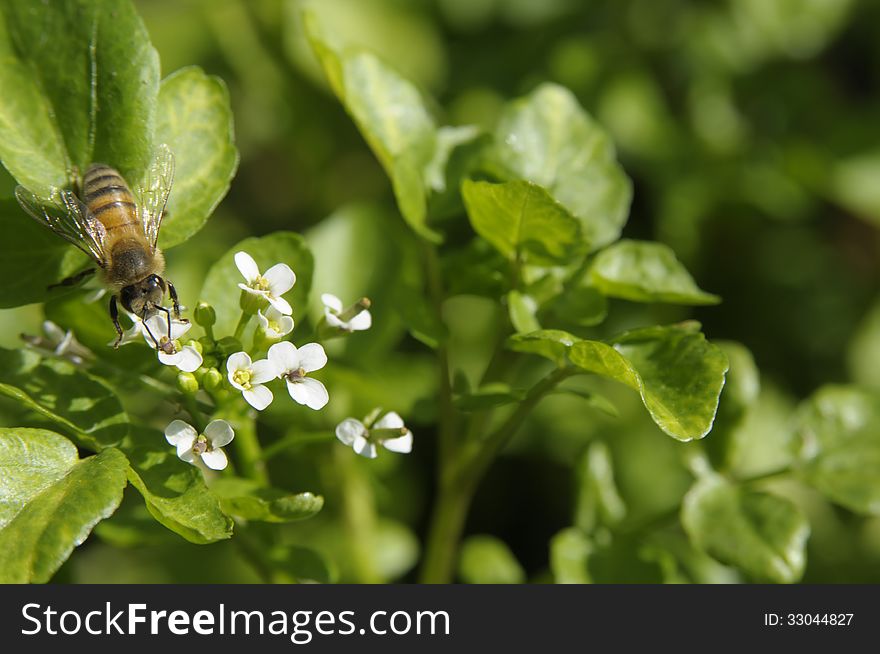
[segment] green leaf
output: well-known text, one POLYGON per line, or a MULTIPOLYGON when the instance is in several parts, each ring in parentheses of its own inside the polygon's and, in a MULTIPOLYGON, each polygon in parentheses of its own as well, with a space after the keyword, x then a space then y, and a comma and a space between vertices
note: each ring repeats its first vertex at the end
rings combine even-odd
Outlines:
POLYGON ((465 412, 485 410, 518 402, 524 399, 526 392, 520 389, 514 389, 506 384, 500 382, 487 384, 474 391, 456 396, 454 400, 454 406, 458 409, 465 412))
POLYGON ((552 307, 553 312, 561 321, 583 327, 591 327, 602 323, 607 316, 608 304, 604 295, 594 288, 588 287, 575 287, 565 290, 553 300, 552 307))
POLYGON ((459 575, 465 583, 476 584, 517 584, 524 583, 526 576, 522 567, 504 542, 494 537, 486 535, 469 536, 462 545, 459 563, 459 575))
POLYGON ((683 526, 694 544, 722 562, 735 566, 756 580, 780 583, 794 583, 802 576, 805 564, 805 547, 809 532, 809 523, 796 506, 788 500, 768 493, 752 491, 730 484, 717 475, 711 474, 697 481, 684 498, 681 517, 683 526))
POLYGON ((206 75, 199 67, 188 67, 177 71, 162 81, 158 102, 159 109, 155 142, 168 144, 175 156, 175 176, 160 234, 159 247, 168 248, 185 241, 199 230, 225 195, 238 165, 238 153, 233 141, 233 119, 227 87, 221 79, 206 75))
MULTIPOLYGON (((448 142, 438 150, 437 128, 418 90, 372 54, 353 48, 337 51, 326 41, 321 38, 314 13, 306 12, 304 22, 308 39, 326 74, 333 90, 352 118, 390 178, 403 217, 418 234, 431 241, 440 242, 440 236, 427 225, 427 198, 429 183, 426 177, 436 184, 439 162, 445 150, 447 158, 452 146, 448 142)), ((447 135, 447 142, 451 136, 461 138, 461 134, 447 135)))
POLYGON ((556 388, 550 393, 556 395, 569 395, 580 398, 593 408, 611 417, 616 418, 620 417, 620 413, 614 404, 603 396, 590 392, 575 388, 556 388))
POLYGON ((0 99, 0 160, 18 181, 39 195, 48 196, 51 187, 66 187, 73 167, 83 173, 90 163, 100 161, 116 167, 128 180, 140 179, 150 160, 159 80, 159 60, 141 20, 129 0, 63 0, 49 4, 4 0, 0 5, 0 86, 5 90, 0 99))
POLYGON ((529 95, 510 103, 501 118, 495 132, 496 147, 492 160, 493 167, 505 180, 524 179, 542 187, 560 204, 581 222, 583 236, 590 249, 597 249, 616 240, 627 218, 632 192, 631 183, 615 159, 614 147, 607 135, 579 105, 573 95, 565 88, 549 83, 540 86, 529 95))
POLYGON ((580 224, 577 219, 555 200, 547 190, 532 182, 519 180, 498 184, 480 181, 465 180, 462 186, 462 195, 470 221, 475 231, 489 242, 506 257, 513 261, 525 260, 537 264, 549 265, 566 263, 583 252, 580 224))
POLYGON ((0 428, 0 468, 3 472, 0 488, 0 531, 32 499, 45 489, 63 477, 78 461, 77 447, 63 436, 47 430, 23 428, 0 428))
POLYGON ((550 566, 555 582, 559 584, 585 584, 592 583, 587 564, 589 556, 593 549, 589 539, 580 529, 572 527, 563 530, 556 534, 550 541, 550 566))
POLYGON ((831 500, 856 512, 875 516, 880 515, 880 402, 876 395, 855 387, 841 386, 825 386, 804 402, 798 410, 796 431, 800 472, 805 480, 831 500))
POLYGON ((626 515, 626 507, 617 490, 610 451, 604 443, 597 441, 590 445, 578 465, 579 491, 577 498, 574 524, 588 534, 599 524, 612 527, 621 522, 626 515))
MULTIPOLYGON (((71 464, 65 474, 44 486, 27 503, 0 531, 0 583, 47 582, 76 546, 83 543, 97 522, 111 515, 121 501, 126 481, 127 460, 119 450, 109 448, 96 455, 77 462, 69 453, 69 446, 58 440, 43 437, 34 446, 54 449, 51 475, 57 474, 61 465, 71 464)), ((35 453, 28 461, 32 465, 36 458, 46 454, 35 453)), ((5 440, 7 436, 3 434, 0 439, 5 440)))
POLYGON ((311 285, 314 263, 312 255, 304 239, 298 234, 291 232, 275 232, 266 236, 246 238, 227 251, 209 270, 200 297, 215 308, 217 319, 213 330, 218 337, 232 334, 241 314, 239 304, 240 290, 237 285, 245 281, 234 262, 234 254, 239 251, 244 251, 253 256, 262 274, 275 263, 285 263, 291 267, 296 275, 296 284, 284 297, 293 305, 295 321, 305 312, 308 295, 311 285))
POLYGON ((666 433, 679 440, 686 441, 704 437, 711 429, 728 365, 727 357, 721 349, 707 342, 704 336, 690 323, 665 327, 655 327, 637 330, 623 334, 615 338, 612 345, 594 341, 581 341, 573 345, 569 352, 569 359, 581 369, 616 380, 639 392, 654 422, 666 433))
POLYGON ((249 520, 256 520, 270 522, 288 522, 306 519, 316 515, 323 506, 323 497, 307 492, 292 494, 278 489, 261 487, 255 482, 247 479, 235 477, 226 477, 215 480, 210 489, 220 499, 221 505, 227 513, 249 520))
POLYGON ((512 290, 507 295, 507 301, 509 317, 512 325, 517 333, 521 334, 539 331, 541 327, 536 317, 538 306, 533 298, 518 291, 512 290))
POLYGON ((560 330, 539 330, 525 334, 515 334, 508 338, 506 345, 511 350, 536 354, 549 359, 560 366, 565 364, 567 352, 571 346, 581 340, 570 333, 560 330))
POLYGON ((88 260, 83 253, 29 217, 13 199, 2 199, 0 203, 0 221, 3 225, 3 238, 0 244, 0 278, 16 282, 0 285, 0 308, 15 307, 42 301, 53 294, 59 294, 64 291, 49 291, 47 287, 81 270, 88 260))
POLYGON ((438 317, 425 294, 405 285, 401 285, 394 289, 391 300, 400 318, 412 336, 434 350, 449 339, 449 331, 447 327, 438 317))
POLYGON ((228 538, 232 535, 232 520, 222 512, 219 501, 206 487, 202 473, 195 467, 179 459, 172 448, 168 447, 161 432, 143 429, 135 431, 122 447, 131 461, 127 473, 131 483, 141 494, 151 515, 162 525, 193 543, 204 544, 228 538))
POLYGON ((90 449, 97 450, 118 444, 128 432, 129 427, 128 418, 116 394, 105 382, 79 369, 66 361, 54 359, 41 359, 36 353, 25 350, 12 351, 0 348, 0 394, 5 395, 60 426, 82 446, 90 449))
POLYGON ((598 253, 589 270, 590 281, 603 295, 641 302, 660 302, 689 305, 717 304, 721 300, 718 296, 703 292, 698 288, 693 279, 669 247, 660 243, 621 240, 598 253))
POLYGON ((336 581, 337 572, 319 553, 312 549, 304 547, 283 545, 272 547, 269 551, 267 557, 272 567, 273 583, 332 583, 336 581))

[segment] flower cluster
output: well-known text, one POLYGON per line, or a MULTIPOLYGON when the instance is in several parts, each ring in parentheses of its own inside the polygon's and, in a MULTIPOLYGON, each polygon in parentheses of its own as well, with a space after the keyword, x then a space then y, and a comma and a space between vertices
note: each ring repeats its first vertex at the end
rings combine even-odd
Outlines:
MULTIPOLYGON (((412 432, 405 427, 403 419, 396 412, 389 412, 379 419, 375 420, 369 417, 362 421, 352 418, 347 418, 337 425, 335 432, 338 439, 346 445, 352 447, 356 453, 367 458, 377 458, 377 444, 392 452, 401 453, 408 453, 412 451, 413 437, 412 432)), ((378 415, 377 411, 371 415, 378 415)))

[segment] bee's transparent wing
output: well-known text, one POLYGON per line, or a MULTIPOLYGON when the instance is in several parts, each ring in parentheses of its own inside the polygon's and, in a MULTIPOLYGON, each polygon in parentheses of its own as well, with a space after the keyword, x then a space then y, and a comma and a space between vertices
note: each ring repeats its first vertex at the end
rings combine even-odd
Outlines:
POLYGON ((101 267, 105 267, 106 259, 104 247, 106 235, 105 227, 100 221, 93 217, 83 203, 70 190, 55 190, 50 199, 41 199, 21 185, 15 188, 15 195, 22 208, 34 219, 79 248, 88 255, 101 267))
POLYGON ((155 250, 163 216, 172 185, 174 173, 174 157, 168 145, 162 144, 157 149, 143 184, 137 189, 140 200, 139 213, 145 235, 155 250))

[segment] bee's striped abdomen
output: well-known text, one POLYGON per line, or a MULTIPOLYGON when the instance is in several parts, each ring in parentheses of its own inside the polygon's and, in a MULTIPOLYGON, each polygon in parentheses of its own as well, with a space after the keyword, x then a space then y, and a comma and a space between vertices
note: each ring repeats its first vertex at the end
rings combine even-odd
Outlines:
POLYGON ((134 198, 127 184, 121 175, 114 169, 103 164, 92 164, 83 179, 82 198, 92 215, 102 223, 108 232, 123 228, 134 229, 138 227, 137 209, 134 198))

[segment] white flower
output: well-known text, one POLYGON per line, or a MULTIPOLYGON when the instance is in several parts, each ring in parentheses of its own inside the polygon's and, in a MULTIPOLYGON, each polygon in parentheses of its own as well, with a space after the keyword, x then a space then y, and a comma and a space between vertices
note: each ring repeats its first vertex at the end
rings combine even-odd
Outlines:
POLYGON ((136 323, 131 329, 138 328, 149 346, 158 350, 158 358, 163 365, 175 366, 183 372, 194 372, 202 365, 203 359, 198 350, 191 346, 181 346, 179 340, 193 325, 188 321, 172 319, 170 330, 171 338, 168 337, 169 327, 165 313, 157 312, 141 323, 136 323))
POLYGON ((412 451, 413 437, 412 432, 406 428, 401 417, 396 412, 390 412, 374 423, 369 429, 360 421, 353 418, 348 418, 342 421, 336 428, 335 432, 338 439, 344 444, 352 447, 356 453, 367 458, 373 458, 377 456, 376 444, 378 443, 390 451, 400 453, 408 453, 412 451))
POLYGON ((349 332, 369 329, 371 325, 371 315, 366 307, 359 307, 367 300, 363 300, 348 310, 344 310, 342 302, 338 297, 328 293, 321 294, 321 300, 324 305, 324 315, 328 324, 341 330, 349 332))
POLYGON ((268 358, 275 365, 277 376, 286 380, 290 396, 297 402, 315 410, 323 408, 329 402, 329 395, 325 386, 320 381, 310 378, 306 374, 323 368, 327 362, 327 357, 322 345, 315 343, 310 343, 298 348, 288 341, 282 341, 271 346, 268 351, 268 358))
POLYGON ((181 420, 174 420, 164 429, 167 442, 176 447, 178 458, 195 465, 199 458, 208 467, 215 470, 222 470, 227 467, 228 462, 226 454, 221 448, 231 442, 234 437, 234 432, 231 426, 225 420, 213 420, 207 425, 203 434, 199 434, 195 428, 181 420))
POLYGON ((237 267, 246 280, 246 284, 241 283, 237 284, 241 289, 249 293, 263 297, 276 309, 282 314, 289 315, 293 312, 290 304, 280 296, 292 288, 296 281, 296 275, 289 266, 283 263, 279 263, 269 268, 262 276, 254 259, 245 252, 241 251, 235 254, 234 259, 237 267))
POLYGON ((258 319, 261 327, 267 338, 277 340, 290 333, 294 327, 294 321, 289 315, 285 315, 273 306, 268 306, 265 315, 262 311, 258 311, 258 319))
POLYGON ((263 410, 273 401, 273 393, 262 384, 276 377, 276 366, 269 360, 260 360, 253 362, 248 354, 242 351, 230 355, 227 361, 228 378, 233 387, 241 391, 245 400, 257 410, 263 410))
POLYGON ((48 351, 57 356, 65 358, 78 365, 94 357, 93 353, 76 339, 72 330, 64 330, 54 322, 47 320, 41 325, 46 338, 32 337, 26 340, 39 349, 48 351))

